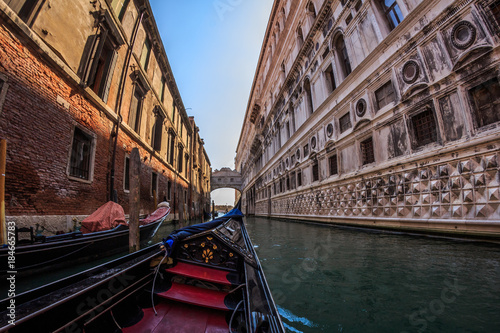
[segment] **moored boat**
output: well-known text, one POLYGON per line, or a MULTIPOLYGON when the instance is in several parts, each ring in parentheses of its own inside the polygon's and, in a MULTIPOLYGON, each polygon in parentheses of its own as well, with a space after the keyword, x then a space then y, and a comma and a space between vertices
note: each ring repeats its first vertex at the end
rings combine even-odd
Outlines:
MULTIPOLYGON (((35 274, 48 270, 52 270, 79 263, 101 258, 128 250, 129 238, 129 229, 126 223, 109 224, 109 228, 94 225, 93 229, 102 231, 94 231, 89 229, 88 233, 78 231, 64 234, 46 237, 38 237, 32 242, 17 244, 15 248, 15 268, 7 270, 5 265, 0 268, 0 277, 4 279, 7 274, 15 274, 19 276, 35 274)), ((170 208, 160 206, 157 210, 141 221, 140 229, 140 242, 146 241, 151 238, 156 232, 170 212, 170 208)), ((9 255, 9 248, 1 248, 0 253, 0 261, 6 262, 9 255)))
MULTIPOLYGON (((40 332, 58 331, 91 332, 285 332, 261 267, 243 223, 241 211, 234 210, 217 220, 181 229, 171 234, 164 242, 164 249, 160 253, 157 247, 152 247, 89 271, 19 295, 14 299, 17 314, 15 326, 8 326, 8 310, 0 315, 0 330, 7 329, 12 332, 25 332, 33 330, 40 332)), ((0 303, 3 309, 8 309, 10 298, 0 303)))

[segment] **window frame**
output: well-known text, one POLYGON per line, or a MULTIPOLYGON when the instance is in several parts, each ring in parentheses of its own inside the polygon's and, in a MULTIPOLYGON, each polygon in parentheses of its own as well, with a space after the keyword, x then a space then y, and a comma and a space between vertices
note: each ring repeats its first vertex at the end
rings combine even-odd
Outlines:
POLYGON ((20 6, 22 7, 17 10, 9 4, 5 4, 28 26, 32 27, 33 23, 37 16, 42 6, 45 1, 43 0, 34 0, 30 5, 29 0, 27 0, 20 6))
POLYGON ((359 145, 360 149, 362 166, 365 166, 376 162, 375 156, 374 141, 372 136, 370 136, 360 141, 359 145))
POLYGON ((153 129, 151 135, 151 147, 152 147, 154 151, 160 152, 162 148, 162 141, 165 116, 162 111, 159 107, 155 107, 154 111, 153 112, 155 116, 155 121, 153 125, 153 129))
POLYGON ((126 43, 121 34, 119 28, 117 27, 108 10, 100 11, 96 22, 97 28, 96 34, 89 36, 86 43, 78 71, 78 75, 82 81, 82 85, 89 88, 106 103, 109 96, 109 92, 118 57, 118 48, 126 43), (104 62, 101 62, 104 50, 110 50, 104 62), (100 76, 99 85, 95 88, 96 79, 100 70, 102 74, 100 76))
POLYGON ((327 67, 324 72, 324 75, 326 83, 327 90, 328 94, 332 94, 336 89, 337 88, 335 80, 335 74, 333 70, 333 65, 331 62, 327 67))
POLYGON ((139 59, 139 63, 142 69, 146 72, 148 71, 149 64, 151 56, 152 50, 152 45, 153 47, 151 40, 147 35, 142 46, 141 53, 139 59))
POLYGON ((156 195, 158 198, 158 191, 159 175, 157 172, 153 171, 152 170, 151 177, 151 183, 150 194, 153 199, 154 197, 154 192, 152 191, 156 191, 156 195))
POLYGON ((130 0, 108 0, 110 8, 112 8, 116 16, 121 23, 127 11, 128 6, 130 2, 130 0), (118 6, 120 3, 121 1, 121 6, 118 6), (115 5, 113 3, 116 1, 115 5), (118 10, 118 7, 119 7, 120 10, 118 10))
POLYGON ((136 70, 132 73, 133 83, 133 90, 130 99, 129 111, 127 125, 139 135, 140 135, 141 122, 142 118, 144 104, 144 100, 149 92, 149 87, 145 78, 140 70, 136 70), (135 114, 135 119, 134 126, 132 126, 131 121, 131 114, 132 102, 135 97, 136 99, 136 93, 140 94, 140 98, 137 98, 138 101, 135 114))
POLYGON ((94 174, 95 161, 96 145, 96 135, 88 130, 82 127, 75 124, 73 127, 71 135, 71 143, 69 146, 68 160, 66 173, 69 179, 89 184, 93 182, 94 174), (89 139, 90 143, 89 147, 88 168, 88 177, 86 178, 79 177, 72 174, 72 167, 73 148, 75 140, 75 134, 78 129, 81 133, 89 139))
POLYGON ((328 156, 328 166, 329 176, 339 175, 338 161, 338 157, 337 153, 335 153, 328 156), (332 163, 333 159, 335 162, 335 173, 332 172, 332 163))
POLYGON ((408 118, 408 127, 411 133, 411 145, 412 149, 420 149, 431 144, 439 143, 439 132, 438 123, 435 112, 432 107, 427 106, 422 108, 417 111, 412 113, 408 118), (430 131, 432 136, 429 142, 427 133, 424 132, 423 129, 417 129, 418 124, 415 122, 418 117, 423 115, 425 113, 429 113, 433 124, 433 130, 430 131), (419 143, 419 138, 422 139, 419 143), (423 132, 423 134, 418 134, 423 132))
MULTIPOLYGON (((500 122, 500 116, 498 116, 499 119, 493 122, 485 123, 485 118, 480 115, 480 109, 491 108, 500 107, 500 101, 497 97, 497 101, 490 97, 491 101, 486 105, 479 106, 475 98, 474 91, 488 83, 496 80, 497 87, 496 89, 500 90, 500 80, 495 76, 476 85, 472 86, 467 89, 467 93, 470 104, 472 108, 471 116, 472 115, 474 126, 476 129, 480 130, 491 127, 500 122)), ((490 96, 494 96, 493 91, 490 96)), ((487 91, 490 93, 490 90, 487 91)), ((491 89, 495 89, 494 87, 491 89)))
POLYGON ((401 8, 396 0, 388 7, 386 5, 384 0, 377 0, 383 11, 383 15, 389 27, 390 31, 394 30, 397 26, 399 26, 404 19, 404 15, 401 9, 401 8), (395 9, 396 7, 399 9, 399 13, 400 13, 402 17, 400 17, 395 9), (394 17, 390 16, 390 13, 394 13, 394 17), (396 19, 397 23, 398 24, 395 24, 394 19, 396 19))
POLYGON ((339 124, 339 129, 341 134, 347 131, 352 128, 352 123, 350 115, 350 110, 343 115, 338 118, 339 124), (346 123, 341 120, 344 119, 348 119, 348 122, 346 123), (344 123, 346 127, 344 127, 344 123), (347 125, 348 123, 348 127, 347 125))
POLYGON ((393 83, 392 84, 392 79, 389 79, 388 81, 381 85, 373 92, 375 99, 375 103, 377 107, 377 112, 381 110, 392 103, 396 103, 397 98, 396 91, 396 90, 393 83), (381 106, 380 103, 381 100, 385 101, 389 95, 383 90, 390 86, 392 90, 393 99, 385 104, 381 106), (384 94, 383 99, 379 100, 379 95, 378 97, 377 93, 383 91, 384 91, 384 94))
POLYGON ((347 47, 344 36, 344 35, 340 33, 335 37, 333 45, 339 62, 340 68, 343 75, 343 79, 346 79, 353 71, 348 51, 347 52, 347 47), (340 40, 343 40, 341 45, 340 40))
POLYGON ((311 176, 312 182, 316 182, 319 181, 320 177, 319 166, 319 162, 316 160, 314 160, 311 165, 311 176))

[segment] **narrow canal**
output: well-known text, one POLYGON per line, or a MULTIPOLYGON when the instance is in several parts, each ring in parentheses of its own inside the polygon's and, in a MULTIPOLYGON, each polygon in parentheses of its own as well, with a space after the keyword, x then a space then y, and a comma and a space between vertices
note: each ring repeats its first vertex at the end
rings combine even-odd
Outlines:
POLYGON ((380 233, 349 229, 255 218, 246 218, 246 224, 287 330, 293 332, 500 332, 500 246, 483 243, 477 243, 395 234, 380 233))

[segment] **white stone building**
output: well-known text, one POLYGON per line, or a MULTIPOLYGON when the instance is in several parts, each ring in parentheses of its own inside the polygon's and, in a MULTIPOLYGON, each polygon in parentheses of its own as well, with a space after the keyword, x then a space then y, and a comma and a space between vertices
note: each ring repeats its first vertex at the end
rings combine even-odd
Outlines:
POLYGON ((500 233, 499 151, 500 147, 500 0, 433 1, 429 0, 275 0, 266 32, 237 149, 236 169, 243 174, 243 209, 246 214, 405 230, 489 236, 498 237, 500 233))

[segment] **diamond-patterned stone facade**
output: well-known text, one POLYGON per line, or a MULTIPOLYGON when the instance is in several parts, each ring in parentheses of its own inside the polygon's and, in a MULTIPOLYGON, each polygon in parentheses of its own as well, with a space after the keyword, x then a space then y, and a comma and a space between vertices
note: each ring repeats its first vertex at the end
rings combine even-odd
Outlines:
MULTIPOLYGON (((346 178, 340 182, 317 189, 294 192, 277 197, 273 197, 271 210, 274 215, 352 217, 368 217, 410 219, 455 219, 459 220, 470 219, 483 220, 487 219, 500 220, 500 172, 497 161, 497 154, 490 154, 483 156, 478 156, 461 160, 400 171, 360 178, 346 178)), ((257 202, 257 210, 265 215, 268 211, 268 199, 257 202)))

